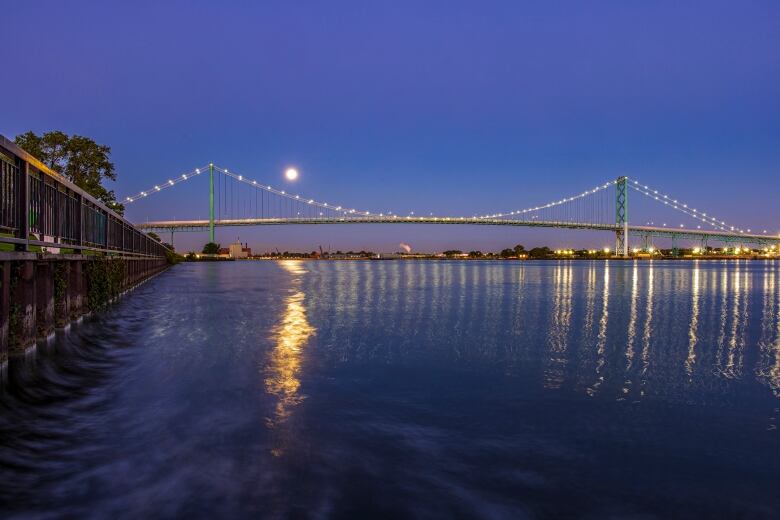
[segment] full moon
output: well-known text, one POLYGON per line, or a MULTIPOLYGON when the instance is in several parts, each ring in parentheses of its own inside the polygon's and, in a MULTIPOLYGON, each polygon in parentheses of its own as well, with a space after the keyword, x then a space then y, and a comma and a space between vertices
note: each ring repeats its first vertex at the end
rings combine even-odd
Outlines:
POLYGON ((298 177, 298 171, 294 168, 288 168, 285 172, 285 176, 288 180, 293 181, 297 179, 298 177))

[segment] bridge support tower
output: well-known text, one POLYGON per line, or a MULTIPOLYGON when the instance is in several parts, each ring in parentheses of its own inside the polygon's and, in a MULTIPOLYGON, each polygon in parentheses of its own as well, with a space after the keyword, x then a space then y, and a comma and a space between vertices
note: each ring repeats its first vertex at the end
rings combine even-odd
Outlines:
POLYGON ((628 180, 626 176, 621 176, 616 181, 616 237, 615 254, 624 258, 629 256, 628 208, 628 180))
POLYGON ((213 243, 215 242, 214 223, 214 166, 212 162, 209 165, 209 232, 209 242, 213 243))

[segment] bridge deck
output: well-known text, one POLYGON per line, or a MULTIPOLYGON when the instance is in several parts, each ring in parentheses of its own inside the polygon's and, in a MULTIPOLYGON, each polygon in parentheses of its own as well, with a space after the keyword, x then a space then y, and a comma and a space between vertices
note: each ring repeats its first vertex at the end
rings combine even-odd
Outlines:
MULTIPOLYGON (((565 221, 522 220, 457 217, 435 217, 368 216, 364 217, 320 218, 260 218, 215 220, 214 224, 218 227, 275 225, 322 225, 345 224, 425 224, 448 225, 476 225, 538 227, 606 231, 616 232, 620 228, 615 224, 607 224, 565 221)), ((766 244, 780 244, 780 236, 761 234, 733 233, 711 230, 629 225, 629 232, 634 235, 648 235, 662 237, 719 240, 729 242, 739 241, 766 244)), ((198 220, 155 221, 138 224, 137 227, 149 231, 197 231, 209 228, 209 220, 198 220)))

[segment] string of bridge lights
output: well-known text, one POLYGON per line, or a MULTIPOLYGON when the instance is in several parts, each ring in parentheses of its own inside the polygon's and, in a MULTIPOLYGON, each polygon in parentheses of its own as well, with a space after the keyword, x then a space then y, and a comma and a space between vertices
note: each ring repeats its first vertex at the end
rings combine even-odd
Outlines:
POLYGON ((300 195, 287 193, 285 190, 278 190, 268 185, 264 185, 242 175, 233 173, 224 168, 214 165, 214 169, 238 181, 253 187, 259 189, 302 203, 343 213, 344 214, 353 214, 363 216, 375 217, 385 215, 366 211, 361 211, 354 209, 348 209, 342 206, 331 205, 326 202, 320 202, 310 198, 302 197, 300 195))
MULTIPOLYGON (((207 171, 211 165, 217 171, 245 184, 298 202, 305 203, 315 206, 352 215, 372 217, 387 217, 400 218, 392 212, 378 213, 349 209, 293 194, 259 183, 255 180, 230 171, 226 168, 211 164, 207 166, 195 169, 149 189, 125 198, 124 203, 130 203, 195 177, 207 171)), ((499 218, 535 212, 564 204, 598 192, 614 185, 618 181, 610 181, 574 196, 554 201, 541 205, 518 210, 507 213, 498 213, 491 215, 474 216, 479 219, 499 218)))
MULTIPOLYGON (((284 190, 279 190, 218 166, 211 164, 206 166, 194 169, 181 175, 125 198, 123 202, 128 204, 196 177, 208 171, 210 167, 217 171, 238 181, 258 189, 298 202, 350 215, 369 217, 385 217, 400 218, 391 212, 386 213, 376 213, 351 209, 338 205, 334 205, 289 193, 284 190)), ((741 233, 751 233, 750 229, 744 229, 732 226, 714 216, 698 210, 651 187, 633 179, 629 179, 627 185, 636 191, 650 198, 722 231, 735 231, 741 233)), ((597 193, 617 184, 618 180, 612 180, 576 195, 533 207, 503 213, 475 216, 476 219, 490 219, 511 217, 536 212, 569 203, 597 193)), ((459 217, 462 221, 465 217, 459 217)))
POLYGON ((217 171, 238 181, 258 189, 302 203, 347 214, 352 214, 360 216, 377 217, 384 216, 384 214, 345 208, 346 207, 321 202, 295 194, 288 193, 284 190, 278 190, 269 185, 263 184, 239 174, 234 173, 225 168, 212 164, 195 169, 191 171, 170 179, 164 183, 158 184, 147 190, 141 191, 134 195, 126 197, 123 202, 128 204, 178 184, 184 182, 209 171, 210 166, 217 171))
POLYGON ((498 213, 490 215, 484 215, 476 218, 485 219, 508 217, 536 212, 565 204, 594 194, 616 184, 618 181, 609 181, 592 189, 573 196, 550 202, 539 206, 522 209, 505 213, 498 213))
MULTIPOLYGON (((627 185, 646 196, 673 208, 715 228, 724 231, 736 231, 740 233, 751 233, 750 229, 745 230, 728 224, 720 219, 691 207, 684 203, 641 183, 637 180, 629 179, 627 185)), ((578 199, 583 198, 615 185, 619 181, 613 180, 574 196, 565 198, 542 205, 505 213, 498 213, 476 217, 481 219, 502 218, 537 212, 546 209, 572 202, 578 199)), ((682 223, 679 227, 684 227, 682 223)))
POLYGON ((750 229, 745 230, 728 224, 726 222, 704 212, 691 207, 689 205, 660 192, 646 185, 642 184, 637 180, 631 179, 627 185, 636 191, 652 199, 683 213, 684 213, 721 231, 736 231, 740 233, 751 233, 750 229))
POLYGON ((201 174, 205 171, 208 171, 208 164, 207 166, 195 169, 191 171, 170 179, 164 183, 156 185, 148 190, 142 191, 132 196, 127 196, 122 202, 128 204, 152 194, 171 187, 177 184, 188 180, 201 174))

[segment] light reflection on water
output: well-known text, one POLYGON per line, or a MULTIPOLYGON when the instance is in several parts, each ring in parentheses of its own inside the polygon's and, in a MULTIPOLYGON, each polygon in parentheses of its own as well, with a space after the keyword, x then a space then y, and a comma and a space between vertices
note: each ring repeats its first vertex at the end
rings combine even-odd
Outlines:
POLYGON ((691 305, 692 313, 688 335, 689 340, 688 355, 685 363, 686 371, 690 377, 696 358, 695 348, 698 340, 697 336, 699 316, 700 280, 701 273, 700 272, 699 262, 696 262, 693 269, 691 296, 691 305))
POLYGON ((484 517, 711 517, 721 515, 773 518, 780 515, 775 483, 780 469, 780 262, 334 262, 288 261, 181 265, 144 285, 108 312, 86 320, 25 361, 12 364, 0 400, 0 511, 37 515, 141 517, 145 516, 484 517))
POLYGON ((539 374, 546 388, 576 388, 593 397, 608 388, 607 397, 637 400, 650 393, 684 401, 708 401, 716 396, 704 390, 734 380, 746 384, 750 378, 774 391, 778 388, 777 263, 699 262, 684 263, 586 263, 528 264, 419 262, 367 264, 354 263, 348 268, 317 263, 306 283, 311 289, 313 314, 330 317, 320 347, 335 360, 346 362, 427 358, 502 363, 507 370, 529 371, 537 360, 544 363, 539 374), (350 271, 349 278, 330 277, 330 271, 350 271), (748 358, 760 365, 747 369, 748 358), (350 309, 348 315, 336 311, 344 306, 350 309), (760 350, 750 352, 751 343, 760 350))
MULTIPOLYGON (((580 380, 586 393, 594 396, 606 381, 620 394, 643 388, 635 397, 641 397, 646 389, 666 393, 711 379, 745 379, 746 350, 752 340, 763 352, 756 361, 776 367, 778 326, 776 264, 762 264, 690 262, 685 264, 617 263, 526 265, 409 262, 405 263, 351 264, 349 268, 316 263, 305 286, 310 288, 312 315, 327 315, 339 325, 323 331, 325 352, 343 361, 365 358, 368 352, 387 355, 403 351, 410 358, 430 356, 510 361, 513 356, 544 359, 543 384, 551 389, 580 380), (331 270, 350 272, 350 277, 331 279, 331 270), (387 332, 384 336, 365 335, 365 330, 387 332), (540 336, 544 338, 545 351, 538 350, 540 336), (439 350, 444 337, 448 348, 444 353, 439 350), (753 278, 760 278, 760 288, 753 287, 753 278), (593 376, 582 379, 592 365, 593 376), (340 313, 341 308, 352 308, 351 314, 340 313), (356 309, 373 309, 365 316, 356 309), (346 342, 338 342, 338 337, 351 338, 346 342)), ((760 382, 774 389, 777 385, 776 371, 764 369, 755 371, 760 382)))
MULTIPOLYGON (((305 293, 300 290, 301 278, 306 272, 303 261, 287 260, 278 263, 282 268, 292 275, 290 282, 289 295, 285 297, 280 323, 273 328, 275 346, 270 354, 265 373, 265 390, 278 398, 275 415, 268 423, 272 426, 282 422, 289 416, 293 407, 303 400, 300 390, 300 381, 299 377, 304 349, 310 337, 315 334, 315 329, 308 323, 304 304, 305 293)), ((274 454, 279 454, 279 450, 274 450, 274 454)))

